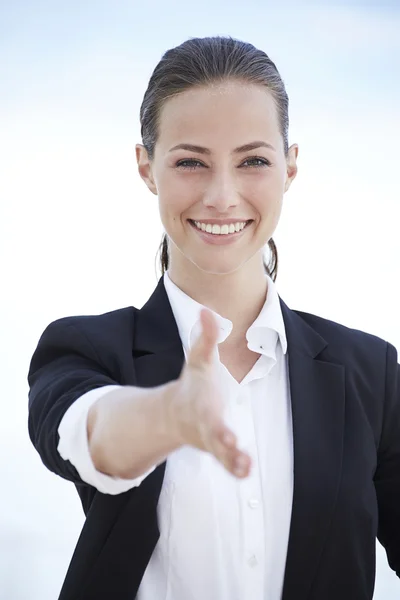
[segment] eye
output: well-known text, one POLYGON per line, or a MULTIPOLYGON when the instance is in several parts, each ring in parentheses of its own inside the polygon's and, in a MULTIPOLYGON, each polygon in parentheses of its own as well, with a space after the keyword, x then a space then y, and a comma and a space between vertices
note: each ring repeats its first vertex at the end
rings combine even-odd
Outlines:
POLYGON ((204 166, 203 164, 198 161, 194 159, 187 159, 179 161, 176 163, 176 167, 179 168, 186 170, 195 170, 197 166, 204 166))
POLYGON ((241 165, 248 166, 251 168, 255 168, 262 167, 260 168, 266 167, 271 165, 270 161, 264 158, 260 157, 249 157, 249 158, 245 160, 241 165))

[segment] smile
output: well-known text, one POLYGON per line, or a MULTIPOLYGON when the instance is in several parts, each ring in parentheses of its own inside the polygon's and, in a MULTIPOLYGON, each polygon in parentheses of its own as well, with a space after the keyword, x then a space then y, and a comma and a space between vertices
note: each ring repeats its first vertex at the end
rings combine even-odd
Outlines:
POLYGON ((252 220, 218 224, 214 223, 206 223, 199 221, 189 220, 189 222, 192 227, 200 236, 206 242, 214 244, 220 244, 231 243, 243 235, 243 233, 253 221, 252 220))
POLYGON ((207 223, 196 221, 192 221, 197 228, 205 232, 210 233, 214 235, 226 235, 236 233, 244 229, 248 221, 244 221, 240 222, 225 224, 215 224, 207 223))

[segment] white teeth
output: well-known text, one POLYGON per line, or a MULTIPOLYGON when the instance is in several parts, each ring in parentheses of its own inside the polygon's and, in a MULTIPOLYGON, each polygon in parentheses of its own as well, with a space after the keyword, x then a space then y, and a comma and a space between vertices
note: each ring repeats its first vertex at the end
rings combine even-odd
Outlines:
POLYGON ((234 224, 223 224, 222 226, 214 224, 213 225, 195 221, 195 224, 197 228, 208 233, 211 233, 215 235, 225 235, 230 234, 241 231, 245 226, 247 222, 238 222, 234 224))

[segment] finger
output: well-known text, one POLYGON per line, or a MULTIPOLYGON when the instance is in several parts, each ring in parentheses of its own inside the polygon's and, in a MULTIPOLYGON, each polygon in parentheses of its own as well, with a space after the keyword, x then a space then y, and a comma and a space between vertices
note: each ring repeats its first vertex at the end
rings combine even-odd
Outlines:
POLYGON ((210 451, 215 457, 230 473, 239 478, 243 478, 248 476, 251 468, 251 459, 248 454, 237 447, 237 438, 235 434, 224 426, 217 434, 210 438, 210 451))
POLYGON ((200 318, 202 329, 201 334, 194 344, 188 356, 188 364, 192 366, 199 367, 211 364, 213 352, 216 346, 218 333, 218 328, 216 320, 213 314, 207 309, 201 309, 200 318))
POLYGON ((235 447, 227 449, 225 446, 219 449, 216 447, 214 455, 217 460, 233 475, 239 478, 244 478, 248 476, 250 472, 251 462, 249 455, 235 447))
POLYGON ((232 461, 230 470, 232 474, 239 478, 244 478, 248 476, 250 472, 251 464, 251 459, 249 455, 241 451, 237 451, 234 456, 232 461))
POLYGON ((226 468, 234 475, 238 477, 246 477, 249 473, 251 464, 251 460, 248 454, 237 447, 238 440, 236 435, 226 427, 225 429, 221 431, 218 437, 222 445, 222 455, 221 457, 226 468))
POLYGON ((223 424, 216 426, 210 428, 198 421, 198 429, 204 449, 214 455, 218 460, 222 460, 229 455, 227 454, 236 448, 236 436, 223 424))
POLYGON ((234 447, 236 447, 237 442, 237 438, 235 434, 231 431, 229 429, 225 429, 220 432, 218 436, 219 439, 226 449, 230 449, 234 447))

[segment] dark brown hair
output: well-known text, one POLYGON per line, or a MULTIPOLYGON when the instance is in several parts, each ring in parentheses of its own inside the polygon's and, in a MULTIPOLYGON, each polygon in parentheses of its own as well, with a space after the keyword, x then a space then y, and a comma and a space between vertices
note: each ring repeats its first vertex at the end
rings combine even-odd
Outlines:
MULTIPOLYGON (((261 85, 267 88, 273 96, 277 108, 280 128, 284 143, 285 155, 288 151, 288 98, 284 84, 275 65, 265 53, 252 45, 229 37, 208 37, 190 39, 165 53, 153 72, 143 99, 140 112, 142 142, 147 151, 150 161, 153 157, 155 145, 158 137, 159 117, 161 109, 166 100, 196 86, 202 86, 233 79, 247 83, 261 85)), ((265 263, 265 269, 272 279, 276 280, 278 265, 278 256, 275 243, 271 237, 268 243, 270 254, 269 263, 265 263)), ((168 246, 168 236, 164 234, 160 247, 161 270, 163 274, 168 268, 169 261, 168 246)))

